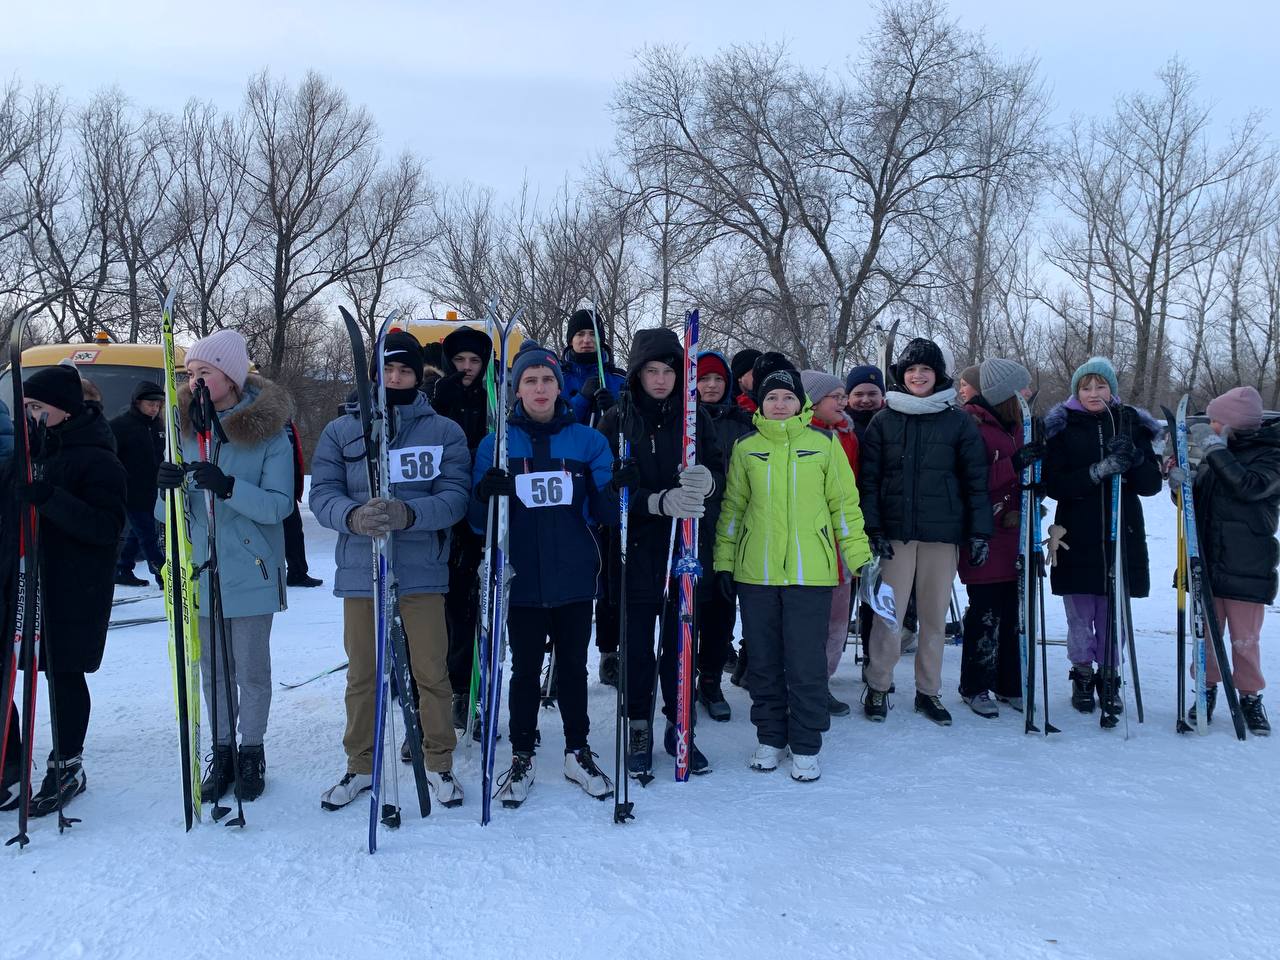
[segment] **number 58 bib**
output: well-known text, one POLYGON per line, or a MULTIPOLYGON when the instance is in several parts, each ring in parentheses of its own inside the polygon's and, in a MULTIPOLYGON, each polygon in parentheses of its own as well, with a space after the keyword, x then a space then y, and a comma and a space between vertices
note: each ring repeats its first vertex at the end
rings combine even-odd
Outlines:
POLYGON ((390 465, 388 483, 428 482, 438 476, 443 449, 442 444, 391 449, 389 453, 390 465))

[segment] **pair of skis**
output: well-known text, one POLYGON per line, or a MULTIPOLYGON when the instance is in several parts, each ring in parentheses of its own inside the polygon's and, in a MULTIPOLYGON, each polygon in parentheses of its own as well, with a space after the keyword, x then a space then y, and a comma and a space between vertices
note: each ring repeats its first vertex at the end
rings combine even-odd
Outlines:
MULTIPOLYGON (((481 705, 482 772, 481 825, 487 825, 491 819, 495 760, 501 695, 502 669, 506 651, 507 605, 513 571, 508 564, 509 500, 505 495, 490 498, 487 509, 484 557, 481 568, 481 588, 479 618, 480 701, 481 705)), ((498 320, 495 307, 491 303, 485 327, 498 348, 493 368, 494 448, 492 467, 508 470, 508 420, 510 393, 508 386, 510 335, 523 311, 523 307, 505 323, 498 320)))
MULTIPOLYGON (((1019 646, 1022 680, 1024 734, 1041 732, 1035 723, 1036 693, 1036 647, 1038 638, 1041 656, 1043 695, 1042 711, 1045 736, 1061 731, 1048 720, 1048 668, 1044 624, 1044 585, 1045 570, 1041 536, 1041 507, 1039 489, 1041 478, 1041 463, 1037 461, 1023 469, 1020 510, 1019 545, 1017 558, 1019 614, 1019 646)), ((1018 394, 1024 448, 1034 442, 1034 422, 1028 401, 1018 394)))
MULTIPOLYGON (((372 538, 371 561, 374 588, 373 607, 376 682, 372 780, 368 830, 368 853, 376 852, 379 823, 393 829, 400 825, 398 782, 395 764, 395 718, 390 706, 393 670, 413 767, 420 817, 430 815, 430 791, 426 776, 420 719, 413 695, 413 680, 408 658, 407 641, 399 607, 398 584, 395 577, 392 535, 372 538), (382 790, 386 766, 392 766, 389 802, 383 802, 382 790)), ((374 342, 376 389, 372 381, 361 327, 348 310, 339 307, 352 347, 358 413, 364 443, 366 474, 370 498, 391 498, 391 444, 396 437, 385 387, 385 339, 398 317, 398 310, 389 314, 381 325, 374 342)))
MULTIPOLYGON (((1100 668, 1102 672, 1100 726, 1104 729, 1113 729, 1119 721, 1116 713, 1109 708, 1118 693, 1122 698, 1129 688, 1127 673, 1132 672, 1134 706, 1138 723, 1145 722, 1136 654, 1136 646, 1132 620, 1131 600, 1127 579, 1127 552, 1123 511, 1123 474, 1115 473, 1110 478, 1106 557, 1107 569, 1107 596, 1109 620, 1100 668), (1111 689, 1110 684, 1118 685, 1118 690, 1111 689)), ((1108 406, 1113 438, 1124 432, 1125 408, 1120 407, 1119 422, 1108 406)), ((1129 737, 1128 711, 1124 715, 1125 739, 1129 737)))
POLYGON ((1214 605, 1211 585, 1200 550, 1188 451, 1187 414, 1189 398, 1184 394, 1175 413, 1162 407, 1175 448, 1176 461, 1182 475, 1182 482, 1174 492, 1179 517, 1176 585, 1178 593, 1177 652, 1178 693, 1176 730, 1180 733, 1192 730, 1185 716, 1186 638, 1188 615, 1191 623, 1195 666, 1196 732, 1201 735, 1208 734, 1206 632, 1212 643, 1222 679, 1223 689, 1237 739, 1246 740, 1246 725, 1235 686, 1223 636, 1214 605))
MULTIPOLYGON (((17 834, 5 842, 24 848, 30 840, 27 831, 32 790, 32 775, 38 672, 42 663, 46 673, 53 747, 53 767, 58 787, 57 807, 59 833, 79 820, 64 816, 62 788, 64 758, 60 755, 52 649, 43 642, 43 602, 38 513, 32 504, 20 504, 18 512, 19 526, 19 550, 12 643, 3 680, 3 694, 0 705, 4 712, 3 739, 0 743, 0 769, 6 769, 5 749, 8 743, 19 663, 24 670, 21 715, 22 747, 17 834)), ((21 343, 27 319, 26 311, 20 311, 13 319, 10 340, 10 373, 13 392, 14 452, 14 471, 17 484, 28 484, 40 478, 42 471, 33 456, 31 426, 26 415, 21 362, 21 343)), ((36 425, 38 437, 44 433, 44 418, 36 425)))

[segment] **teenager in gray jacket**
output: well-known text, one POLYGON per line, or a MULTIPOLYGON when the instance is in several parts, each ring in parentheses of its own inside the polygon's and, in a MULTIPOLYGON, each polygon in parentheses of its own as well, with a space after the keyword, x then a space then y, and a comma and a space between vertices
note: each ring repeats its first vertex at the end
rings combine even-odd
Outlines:
POLYGON ((388 406, 393 416, 390 449, 391 499, 370 498, 362 428, 356 410, 344 414, 326 425, 312 459, 311 511, 322 525, 339 532, 334 594, 344 599, 344 642, 349 661, 346 692, 346 774, 321 797, 322 809, 339 810, 372 786, 377 653, 373 632, 372 537, 392 534, 395 571, 413 675, 419 694, 424 752, 429 782, 439 802, 448 808, 462 803, 462 791, 451 773, 456 736, 451 718, 452 689, 448 677, 444 595, 448 589, 450 528, 465 515, 470 495, 471 462, 463 429, 437 412, 417 389, 423 373, 423 352, 412 334, 395 330, 386 337, 384 372, 388 406))

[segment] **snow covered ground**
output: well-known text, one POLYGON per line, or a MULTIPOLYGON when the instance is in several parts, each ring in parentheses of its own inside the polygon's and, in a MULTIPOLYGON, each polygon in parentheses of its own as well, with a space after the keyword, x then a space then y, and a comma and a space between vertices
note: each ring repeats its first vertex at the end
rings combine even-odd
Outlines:
MULTIPOLYGON (((111 631, 104 668, 90 680, 95 710, 85 755, 89 789, 70 809, 84 821, 60 837, 52 819, 34 821, 28 849, 0 848, 0 957, 300 956, 563 957, 1125 957, 1280 956, 1280 806, 1276 795, 1278 743, 1234 740, 1224 711, 1206 739, 1174 734, 1173 593, 1163 589, 1134 607, 1148 722, 1108 732, 1070 708, 1064 648, 1051 646, 1051 716, 1064 732, 1051 739, 1023 736, 1020 714, 980 720, 957 700, 959 647, 947 647, 944 692, 956 725, 941 730, 911 712, 911 659, 898 666, 896 708, 880 728, 860 718, 835 719, 822 753, 823 779, 810 785, 746 768, 754 740, 745 692, 724 684, 735 716, 731 724, 700 723, 699 741, 715 772, 686 784, 673 783, 664 755, 659 780, 633 792, 637 819, 623 828, 611 822, 612 804, 593 801, 562 779, 559 718, 545 711, 537 787, 523 810, 496 809, 490 827, 478 826, 479 751, 459 747, 456 763, 468 798, 461 808, 410 817, 412 778, 402 767, 403 828, 382 834, 377 856, 365 854, 367 803, 326 814, 318 797, 343 771, 343 673, 290 692, 277 688, 267 741, 268 785, 242 832, 207 822, 186 835, 182 829, 172 699, 163 623, 111 631)), ((291 610, 277 619, 272 654, 276 680, 299 680, 341 661, 340 606, 324 589, 290 591, 291 610)), ((1156 585, 1168 584, 1173 554, 1172 510, 1161 496, 1145 502, 1156 585)), ((593 744, 611 772, 614 692, 592 682, 593 744)), ((313 573, 332 582, 332 536, 305 516, 313 573)), ((849 656, 832 685, 836 696, 857 703, 859 672, 849 656)), ((1278 672, 1276 611, 1266 627, 1265 666, 1278 672)), ((162 611, 155 600, 118 608, 117 618, 162 611)), ((1050 637, 1063 637, 1060 603, 1050 598, 1050 637)), ((0 834, 11 835, 16 814, 2 814, 0 834)))

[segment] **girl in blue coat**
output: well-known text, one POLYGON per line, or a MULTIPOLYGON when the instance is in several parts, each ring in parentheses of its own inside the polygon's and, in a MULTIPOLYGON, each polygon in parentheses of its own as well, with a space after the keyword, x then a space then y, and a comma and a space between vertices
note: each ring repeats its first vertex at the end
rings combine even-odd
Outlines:
POLYGON ((509 698, 512 763, 498 794, 505 807, 519 807, 532 788, 542 665, 548 638, 555 645, 559 703, 564 732, 564 775, 601 801, 612 795, 612 783, 598 768, 587 740, 589 730, 586 663, 594 600, 600 594, 602 568, 592 524, 617 525, 619 505, 611 484, 612 459, 606 439, 599 432, 578 423, 562 395, 563 375, 556 355, 535 343, 526 342, 514 360, 515 405, 508 419, 508 463, 493 468, 495 435, 486 436, 477 450, 472 524, 483 530, 489 498, 506 495, 510 500, 508 563, 513 571, 507 621, 512 663, 509 698))
POLYGON ((274 614, 286 608, 283 522, 293 510, 293 448, 284 430, 292 405, 287 392, 264 378, 251 374, 245 339, 228 328, 196 342, 186 353, 187 384, 179 390, 183 458, 189 470, 166 461, 159 469, 157 486, 164 491, 188 484, 187 504, 194 563, 204 565, 208 551, 206 491, 217 498, 216 523, 221 599, 233 676, 224 677, 210 637, 208 572, 200 575, 201 670, 206 705, 212 702, 214 663, 219 671, 218 720, 213 758, 201 788, 203 802, 218 800, 234 782, 231 718, 227 716, 221 685, 229 683, 238 721, 241 800, 255 800, 265 788, 264 741, 271 699, 270 631, 274 614), (204 381, 227 441, 213 440, 208 463, 201 462, 190 418, 191 385, 204 381))

